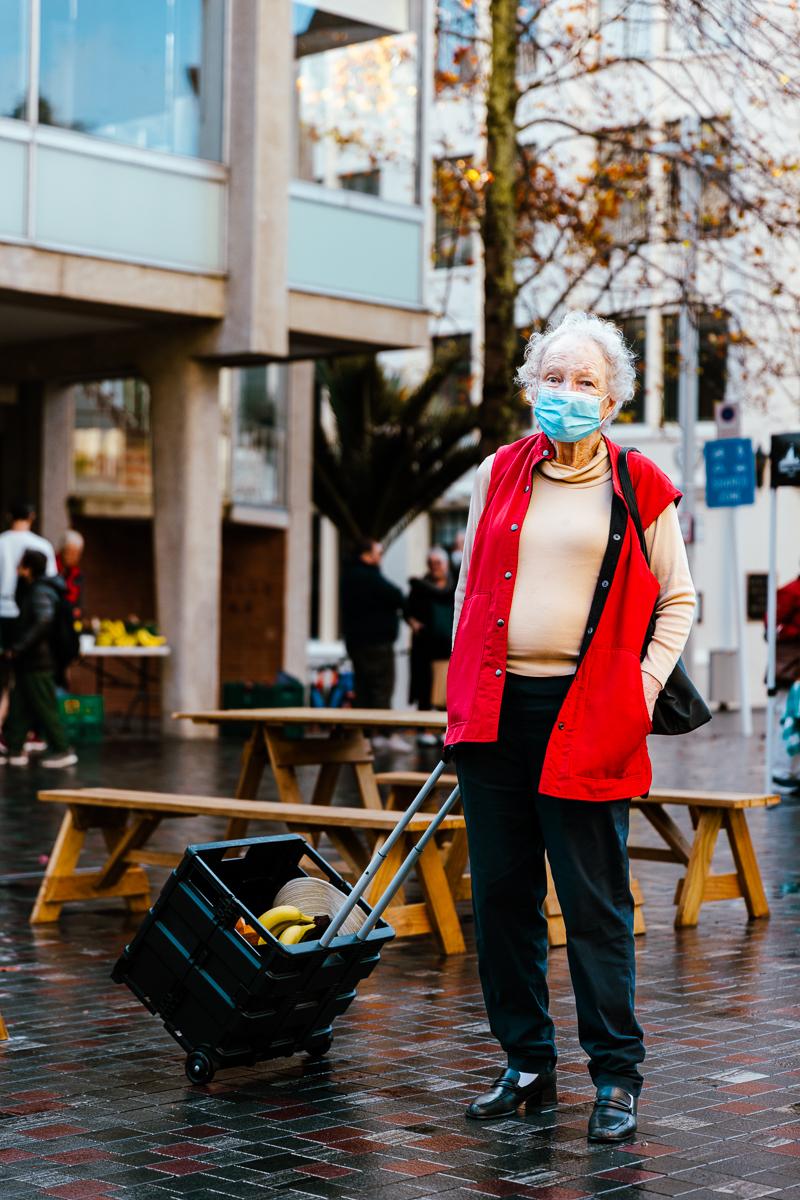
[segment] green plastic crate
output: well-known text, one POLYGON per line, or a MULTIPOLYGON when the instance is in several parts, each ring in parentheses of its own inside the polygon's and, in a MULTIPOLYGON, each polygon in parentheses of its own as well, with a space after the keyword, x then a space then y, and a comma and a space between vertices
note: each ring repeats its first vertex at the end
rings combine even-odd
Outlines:
POLYGON ((59 710, 68 740, 72 743, 98 742, 102 740, 104 731, 104 710, 103 697, 99 695, 66 695, 59 698, 59 710))
MULTIPOLYGON (((301 707, 305 705, 304 687, 299 681, 279 681, 274 684, 235 682, 227 682, 222 684, 222 708, 226 710, 295 707, 301 707)), ((222 723, 221 732, 224 737, 244 738, 250 735, 252 727, 242 723, 222 723)), ((287 726, 284 730, 285 736, 297 739, 303 736, 302 726, 287 726)))

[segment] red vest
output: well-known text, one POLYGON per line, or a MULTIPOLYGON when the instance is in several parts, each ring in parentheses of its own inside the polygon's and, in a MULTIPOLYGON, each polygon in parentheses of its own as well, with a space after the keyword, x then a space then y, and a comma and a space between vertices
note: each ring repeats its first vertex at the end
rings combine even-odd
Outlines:
MULTIPOLYGON (((644 697, 640 662, 647 628, 660 588, 647 564, 622 496, 617 465, 620 447, 606 438, 612 470, 613 495, 609 537, 579 654, 578 665, 549 740, 540 781, 540 792, 555 797, 593 801, 624 799, 648 793, 653 775, 645 741, 651 726, 644 697)), ((445 743, 448 748, 462 742, 495 742, 506 671, 507 626, 516 578, 519 537, 530 499, 532 472, 536 464, 555 453, 554 445, 541 433, 502 447, 495 456, 487 498, 472 548, 466 591, 448 672, 448 727, 445 743)), ((635 451, 627 459, 644 529, 682 495, 654 463, 635 451)))

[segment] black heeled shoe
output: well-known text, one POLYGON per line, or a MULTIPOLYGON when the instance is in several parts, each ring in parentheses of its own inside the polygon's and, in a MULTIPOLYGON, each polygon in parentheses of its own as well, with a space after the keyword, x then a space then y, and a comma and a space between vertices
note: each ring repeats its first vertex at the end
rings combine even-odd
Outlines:
POLYGON ((637 1131, 637 1098, 621 1087, 604 1085, 597 1088, 595 1104, 588 1126, 588 1140, 595 1142, 624 1142, 637 1131))
POLYGON ((495 1082, 490 1091, 476 1098, 467 1108, 466 1115, 469 1119, 484 1120, 497 1119, 514 1114, 523 1103, 532 1107, 543 1107, 557 1102, 557 1087, 555 1071, 542 1073, 524 1087, 519 1086, 519 1072, 508 1067, 495 1082))

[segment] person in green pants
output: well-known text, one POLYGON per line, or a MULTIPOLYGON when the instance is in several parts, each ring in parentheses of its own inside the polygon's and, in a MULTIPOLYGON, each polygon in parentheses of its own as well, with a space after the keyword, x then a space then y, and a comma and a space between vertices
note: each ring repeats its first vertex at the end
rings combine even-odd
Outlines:
POLYGON ((60 598, 59 587, 63 589, 63 583, 58 577, 45 578, 47 559, 40 551, 29 549, 23 555, 18 568, 20 583, 18 590, 19 615, 12 645, 4 650, 3 657, 14 669, 14 685, 3 733, 7 751, 0 759, 12 766, 25 766, 29 760, 23 746, 29 730, 35 728, 47 737, 49 752, 41 761, 42 767, 57 768, 72 766, 78 761, 67 740, 58 710, 54 677, 55 664, 51 647, 51 634, 60 598))

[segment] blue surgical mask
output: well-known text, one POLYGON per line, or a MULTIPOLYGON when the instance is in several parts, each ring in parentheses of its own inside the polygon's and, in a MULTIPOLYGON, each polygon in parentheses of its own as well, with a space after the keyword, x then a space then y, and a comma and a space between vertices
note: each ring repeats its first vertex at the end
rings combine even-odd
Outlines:
POLYGON ((600 406, 604 396, 541 387, 538 392, 535 404, 535 415, 542 430, 551 440, 567 443, 577 442, 599 430, 602 423, 600 406))

